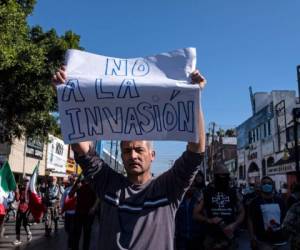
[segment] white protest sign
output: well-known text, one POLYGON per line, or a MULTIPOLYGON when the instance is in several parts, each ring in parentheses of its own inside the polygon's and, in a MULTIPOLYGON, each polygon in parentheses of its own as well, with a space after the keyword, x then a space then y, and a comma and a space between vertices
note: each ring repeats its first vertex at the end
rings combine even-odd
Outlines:
POLYGON ((61 173, 66 173, 66 166, 68 151, 68 146, 64 144, 64 142, 60 139, 52 135, 49 135, 48 149, 47 154, 47 170, 53 170, 54 172, 61 173))
POLYGON ((192 47, 171 52, 143 58, 125 59, 113 58, 75 50, 68 50, 66 57, 66 67, 68 78, 65 84, 58 86, 58 101, 62 132, 65 143, 73 143, 81 141, 105 139, 110 140, 169 140, 198 141, 198 126, 200 102, 200 87, 196 84, 190 84, 189 74, 195 70, 196 58, 196 50, 192 47))

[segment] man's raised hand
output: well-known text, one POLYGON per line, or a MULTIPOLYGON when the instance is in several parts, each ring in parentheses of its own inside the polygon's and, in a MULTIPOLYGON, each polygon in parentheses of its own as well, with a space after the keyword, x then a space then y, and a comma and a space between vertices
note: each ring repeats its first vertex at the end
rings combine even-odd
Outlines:
POLYGON ((66 81, 67 77, 66 68, 64 65, 60 67, 57 72, 53 75, 52 82, 51 82, 54 88, 58 85, 62 84, 66 81))
MULTIPOLYGON (((205 150, 205 126, 203 114, 201 110, 200 109, 199 116, 199 122, 198 126, 199 130, 199 141, 198 143, 190 142, 188 144, 188 150, 197 153, 203 153, 205 150)), ((201 89, 204 88, 204 87, 206 83, 206 79, 202 76, 198 70, 193 71, 190 76, 193 84, 199 84, 199 85, 201 89)))
POLYGON ((203 86, 205 86, 207 82, 205 78, 203 77, 199 71, 200 70, 196 70, 192 72, 190 76, 193 84, 199 84, 199 85, 201 89, 205 87, 203 86))

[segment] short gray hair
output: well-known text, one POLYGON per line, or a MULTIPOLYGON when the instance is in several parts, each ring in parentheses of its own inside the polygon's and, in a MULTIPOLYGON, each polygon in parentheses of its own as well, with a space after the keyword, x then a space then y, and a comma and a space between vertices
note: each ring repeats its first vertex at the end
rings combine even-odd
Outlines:
POLYGON ((147 142, 149 149, 154 150, 154 142, 152 141, 147 141, 147 142))

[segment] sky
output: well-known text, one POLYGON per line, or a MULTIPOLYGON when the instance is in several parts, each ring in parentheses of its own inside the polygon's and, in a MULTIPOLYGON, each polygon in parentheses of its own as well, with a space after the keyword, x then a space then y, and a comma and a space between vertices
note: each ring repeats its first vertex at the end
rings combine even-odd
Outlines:
MULTIPOLYGON (((61 36, 66 30, 71 30, 81 36, 80 44, 88 52, 109 56, 123 58, 130 58, 148 56, 187 47, 195 47, 197 51, 197 67, 207 79, 208 83, 202 94, 202 104, 206 122, 208 129, 210 122, 215 122, 220 126, 226 128, 235 127, 251 116, 251 107, 248 87, 252 86, 254 92, 278 90, 297 90, 296 66, 300 64, 300 14, 300 0, 254 0, 250 1, 232 0, 153 0, 149 1, 141 0, 87 0, 83 1, 75 0, 38 0, 33 15, 29 17, 29 25, 41 25, 45 31, 54 28, 61 36)), ((153 167, 154 172, 161 172, 170 161, 180 155, 184 148, 186 143, 178 142, 156 142, 157 160, 153 167)))

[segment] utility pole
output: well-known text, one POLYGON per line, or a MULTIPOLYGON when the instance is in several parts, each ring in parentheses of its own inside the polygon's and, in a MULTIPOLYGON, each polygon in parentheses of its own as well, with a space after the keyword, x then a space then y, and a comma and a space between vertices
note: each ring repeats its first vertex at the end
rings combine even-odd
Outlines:
POLYGON ((207 173, 210 166, 210 153, 209 146, 210 132, 210 128, 209 127, 209 132, 207 133, 206 134, 206 139, 205 156, 205 161, 203 161, 203 171, 205 183, 208 179, 207 173))
POLYGON ((26 174, 25 171, 25 167, 26 163, 25 165, 26 158, 26 154, 27 144, 27 137, 25 137, 24 145, 23 160, 23 165, 22 174, 23 178, 24 178, 26 174))
MULTIPOLYGON (((293 111, 294 130, 294 138, 295 148, 294 146, 295 152, 296 170, 296 172, 297 182, 300 183, 300 178, 299 159, 299 155, 298 136, 298 125, 297 118, 300 118, 300 108, 294 108, 293 111)), ((300 65, 298 65, 297 68, 297 73, 298 91, 298 98, 300 98, 300 65)))
MULTIPOLYGON (((214 167, 214 150, 215 142, 214 144, 215 139, 214 137, 215 133, 215 129, 216 123, 214 122, 212 122, 212 135, 211 150, 211 169, 210 169, 213 173, 214 167)), ((212 173, 211 174, 212 176, 212 173)))
MULTIPOLYGON (((296 172, 297 182, 300 183, 300 177, 299 158, 299 154, 298 135, 298 118, 300 118, 300 108, 294 108, 293 111, 294 132, 294 138, 295 148, 294 146, 295 154, 296 172)), ((297 68, 297 73, 298 91, 298 98, 300 98, 300 65, 298 65, 297 68)))
POLYGON ((254 115, 255 113, 255 109, 256 109, 255 105, 255 101, 252 89, 251 85, 249 88, 250 98, 252 110, 252 114, 254 115))
POLYGON ((110 166, 112 162, 113 146, 113 140, 111 140, 110 143, 110 166))
POLYGON ((297 68, 297 74, 298 88, 298 96, 300 99, 300 65, 298 65, 297 68))
POLYGON ((296 174, 298 184, 300 181, 299 158, 299 153, 298 136, 298 125, 297 118, 300 118, 300 108, 295 108, 293 109, 293 113, 294 131, 294 141, 295 147, 294 145, 295 154, 296 174))

